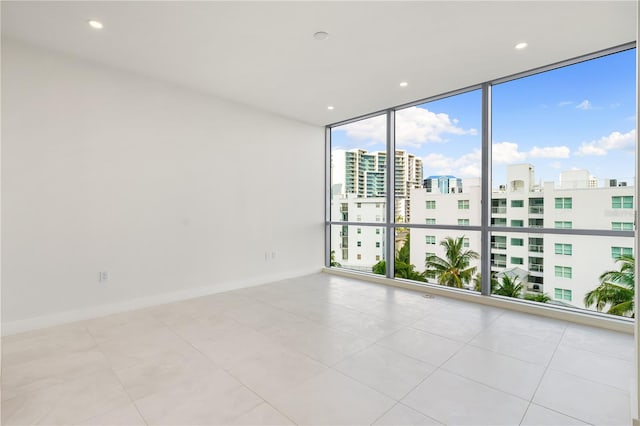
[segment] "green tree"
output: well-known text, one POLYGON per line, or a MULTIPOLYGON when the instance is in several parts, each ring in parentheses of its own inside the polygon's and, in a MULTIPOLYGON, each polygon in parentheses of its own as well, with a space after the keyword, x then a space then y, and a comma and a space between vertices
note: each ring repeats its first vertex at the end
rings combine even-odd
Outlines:
POLYGON ((497 288, 493 292, 493 294, 509 297, 516 298, 520 298, 522 293, 523 288, 522 284, 517 277, 512 277, 504 275, 501 280, 498 284, 497 288))
MULTIPOLYGON (((395 277, 424 282, 426 281, 424 275, 414 270, 416 266, 410 263, 410 235, 407 234, 403 245, 396 254, 395 262, 394 263, 395 277)), ((372 269, 373 273, 382 275, 386 275, 386 261, 382 260, 375 264, 372 269)))
MULTIPOLYGON (((480 273, 478 273, 473 277, 474 289, 475 291, 480 292, 482 291, 482 277, 480 273)), ((498 282, 496 278, 495 277, 495 273, 491 272, 491 293, 493 293, 498 284, 498 282)))
POLYGON ((341 267, 342 265, 338 262, 336 261, 335 256, 335 252, 333 249, 330 253, 330 266, 333 267, 341 267))
POLYGON ((594 305, 599 312, 608 307, 607 313, 622 316, 629 316, 634 317, 635 269, 635 260, 633 256, 624 255, 615 260, 621 264, 619 270, 607 271, 599 276, 600 285, 596 288, 585 295, 584 304, 588 308, 594 305))
POLYGON ((445 259, 435 255, 427 255, 425 263, 426 267, 425 276, 429 278, 436 278, 439 284, 454 287, 461 288, 470 283, 477 269, 475 266, 470 266, 470 260, 479 258, 479 254, 472 250, 467 249, 465 250, 463 246, 464 236, 456 238, 448 237, 439 243, 445 248, 445 259))
POLYGON ((546 303, 550 301, 551 299, 549 295, 545 293, 541 293, 533 294, 529 293, 524 296, 524 299, 531 301, 533 301, 542 303, 546 303))
POLYGON ((382 275, 386 275, 386 260, 382 260, 373 265, 372 272, 376 274, 382 275))

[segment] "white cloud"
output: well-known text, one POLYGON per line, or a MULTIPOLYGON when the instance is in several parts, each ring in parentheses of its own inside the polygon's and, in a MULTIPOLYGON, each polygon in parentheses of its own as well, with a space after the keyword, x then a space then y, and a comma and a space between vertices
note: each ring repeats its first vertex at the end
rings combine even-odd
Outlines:
POLYGON ((498 143, 494 143, 492 153, 492 162, 495 164, 511 164, 521 162, 526 160, 529 158, 568 158, 570 154, 570 148, 566 146, 558 146, 540 147, 534 146, 530 151, 520 151, 517 143, 509 142, 502 142, 498 143))
POLYGON ((448 157, 442 154, 432 153, 422 158, 425 172, 425 175, 453 175, 457 177, 470 178, 481 176, 481 151, 477 149, 458 158, 448 157))
POLYGON ((368 140, 374 142, 379 142, 386 143, 386 115, 382 115, 371 118, 350 123, 336 128, 334 129, 340 131, 345 131, 350 138, 361 140, 368 140))
POLYGON ((498 143, 494 143, 492 151, 492 164, 507 164, 520 162, 525 160, 528 155, 524 152, 519 151, 518 144, 510 142, 502 142, 498 143))
POLYGON ((568 158, 570 154, 570 149, 566 146, 561 146, 539 147, 535 146, 528 152, 528 156, 532 158, 568 158))
POLYGON ((583 100, 583 101, 575 107, 578 109, 587 110, 592 109, 592 105, 590 101, 588 100, 583 100))
POLYGON ((557 104, 558 107, 562 107, 573 104, 575 102, 571 101, 562 101, 557 104))
POLYGON ((597 140, 588 142, 583 142, 578 150, 576 154, 581 156, 590 155, 604 156, 611 150, 625 150, 632 151, 635 145, 636 133, 635 129, 634 129, 626 133, 614 132, 597 140))
MULTIPOLYGON (((396 146, 418 147, 426 143, 439 143, 446 142, 445 134, 462 135, 477 135, 477 129, 464 129, 458 125, 459 121, 445 113, 435 113, 424 108, 413 107, 396 112, 396 146)), ((335 129, 345 131, 348 137, 359 140, 384 143, 386 139, 386 115, 376 117, 347 124, 335 129)))
MULTIPOLYGON (((458 158, 448 157, 442 154, 437 153, 433 153, 423 157, 423 162, 426 175, 453 175, 457 177, 481 177, 481 151, 477 149, 469 153, 465 154, 458 158)), ((515 164, 524 162, 529 158, 568 158, 570 154, 570 150, 567 146, 534 147, 529 151, 520 151, 517 143, 509 142, 493 143, 492 156, 492 162, 494 165, 501 164, 515 164)))
POLYGON ((412 107, 396 112, 396 145, 418 147, 423 144, 431 142, 437 143, 446 142, 444 135, 448 134, 459 135, 477 135, 477 129, 465 129, 457 125, 459 121, 445 113, 435 113, 424 108, 412 107))

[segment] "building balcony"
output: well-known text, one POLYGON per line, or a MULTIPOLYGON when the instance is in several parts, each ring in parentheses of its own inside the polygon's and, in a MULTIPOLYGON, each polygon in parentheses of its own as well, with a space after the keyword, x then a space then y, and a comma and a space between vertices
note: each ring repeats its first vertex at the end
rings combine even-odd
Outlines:
POLYGON ((530 206, 529 209, 529 213, 532 214, 540 214, 540 215, 544 214, 544 207, 542 206, 530 206))
POLYGON ((530 262, 529 267, 529 271, 533 273, 543 273, 544 271, 544 265, 538 264, 531 264, 530 262))
POLYGON ((493 215, 494 214, 506 214, 507 210, 507 208, 505 207, 492 207, 491 211, 493 215))
POLYGON ((528 248, 529 252, 542 253, 544 252, 544 246, 540 245, 529 245, 528 248))

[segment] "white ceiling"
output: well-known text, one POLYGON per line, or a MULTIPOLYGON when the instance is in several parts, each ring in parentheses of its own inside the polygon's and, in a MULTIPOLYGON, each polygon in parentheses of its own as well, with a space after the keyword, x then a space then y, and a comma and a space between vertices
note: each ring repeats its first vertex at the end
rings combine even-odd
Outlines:
POLYGON ((175 1, 102 2, 88 1, 58 2, 2 1, 2 35, 87 58, 111 66, 167 81, 314 124, 323 125, 434 95, 636 40, 637 1, 576 1, 503 1, 275 2, 197 2, 175 1), (99 19, 106 27, 98 32, 88 27, 87 19, 99 19), (331 36, 325 41, 314 40, 313 32, 326 30, 331 36), (517 52, 513 47, 519 41, 529 42, 529 48, 517 52), (404 79, 410 83, 405 89, 398 86, 404 79), (333 112, 326 109, 328 105, 335 105, 333 112))

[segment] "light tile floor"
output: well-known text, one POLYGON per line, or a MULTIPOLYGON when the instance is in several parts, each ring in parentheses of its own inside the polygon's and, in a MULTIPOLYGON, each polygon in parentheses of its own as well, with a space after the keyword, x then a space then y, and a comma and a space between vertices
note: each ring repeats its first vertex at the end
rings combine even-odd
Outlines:
POLYGON ((426 298, 420 293, 324 274, 319 274, 7 337, 2 341, 2 424, 157 425, 307 425, 629 425, 633 351, 632 336, 439 297, 426 298))

